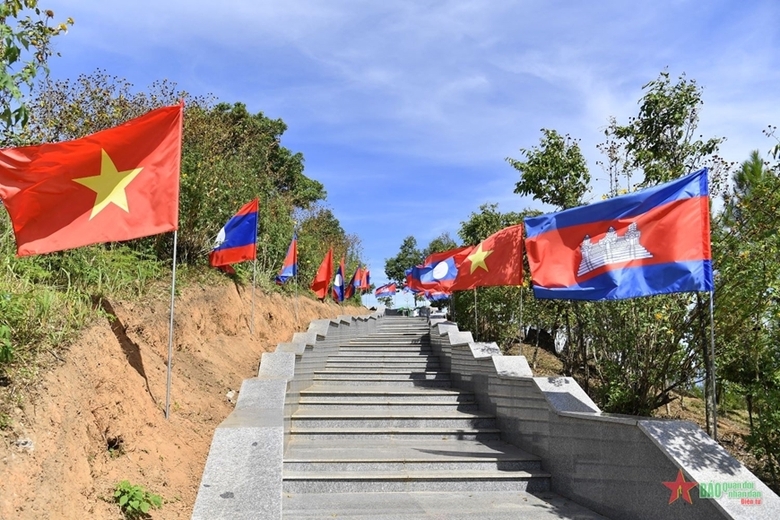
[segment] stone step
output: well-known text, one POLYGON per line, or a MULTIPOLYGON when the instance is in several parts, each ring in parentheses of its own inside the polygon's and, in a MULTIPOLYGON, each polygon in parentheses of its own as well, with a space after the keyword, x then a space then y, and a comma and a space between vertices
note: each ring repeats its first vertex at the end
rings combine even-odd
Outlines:
POLYGON ((393 471, 388 470, 355 473, 350 471, 336 472, 308 472, 284 471, 283 476, 283 492, 300 493, 380 492, 453 491, 472 492, 476 490, 483 491, 550 491, 549 473, 540 472, 486 470, 482 471, 463 471, 459 472, 426 470, 414 471, 407 470, 393 471))
POLYGON ((302 399, 310 398, 327 401, 341 402, 345 400, 377 402, 388 401, 417 401, 449 403, 458 403, 464 401, 474 401, 474 395, 470 393, 462 393, 456 390, 447 388, 421 388, 417 389, 401 388, 391 385, 381 385, 377 384, 352 388, 348 388, 318 385, 313 385, 300 393, 302 399))
POLYGON ((328 361, 336 361, 357 360, 361 361, 376 360, 381 360, 385 359, 402 361, 417 360, 427 360, 430 355, 423 352, 398 352, 394 353, 378 351, 380 352, 362 353, 358 354, 352 353, 343 353, 339 352, 328 357, 328 361))
POLYGON ((291 428, 297 429, 316 428, 352 428, 371 429, 388 428, 393 429, 404 428, 423 429, 421 428, 462 429, 494 428, 496 424, 494 416, 478 412, 462 412, 455 410, 432 412, 410 409, 390 413, 386 410, 378 409, 367 409, 357 413, 351 413, 338 409, 299 409, 291 417, 291 428))
POLYGON ((313 372, 315 374, 336 374, 340 373, 347 374, 402 374, 423 373, 427 372, 432 373, 437 373, 437 370, 426 370, 425 367, 420 368, 414 367, 383 366, 377 365, 337 367, 328 365, 324 368, 313 372))
POLYGON ((551 492, 498 491, 490 492, 472 490, 468 492, 398 492, 296 493, 283 493, 283 520, 321 520, 325 518, 334 518, 354 520, 548 520, 606 520, 605 518, 571 501, 551 492))
POLYGON ((308 409, 336 408, 345 412, 357 412, 369 409, 380 409, 386 412, 397 410, 402 410, 411 407, 418 410, 435 412, 441 410, 451 410, 455 409, 462 412, 472 412, 479 409, 475 401, 450 402, 422 401, 400 400, 332 400, 309 398, 302 398, 299 402, 300 405, 299 410, 308 409))
POLYGON ((379 469, 397 470, 410 469, 427 469, 456 471, 464 469, 478 470, 529 471, 541 471, 541 463, 539 458, 501 440, 481 442, 460 440, 452 441, 406 442, 399 440, 387 440, 380 442, 369 440, 335 441, 325 444, 310 441, 292 440, 288 445, 284 463, 285 470, 298 471, 373 471, 379 469))
POLYGON ((431 379, 417 379, 406 377, 386 375, 380 378, 373 378, 369 379, 362 376, 349 376, 345 375, 337 376, 327 376, 321 375, 313 376, 313 382, 316 384, 343 385, 348 386, 360 386, 373 385, 379 383, 392 384, 401 387, 427 387, 448 388, 452 385, 448 375, 444 375, 437 373, 435 378, 431 379))
POLYGON ((368 354, 380 352, 403 353, 417 352, 424 353, 427 355, 432 355, 433 351, 429 345, 401 345, 389 346, 386 343, 375 345, 343 345, 339 347, 339 353, 368 354))
POLYGON ((483 441, 500 439, 500 430, 493 428, 471 428, 467 429, 439 428, 329 428, 302 428, 292 425, 290 434, 291 439, 319 441, 326 443, 336 440, 379 439, 387 440, 391 439, 408 441, 415 440, 476 440, 483 441))
POLYGON ((376 361, 372 362, 350 361, 352 362, 328 362, 323 370, 336 369, 364 369, 368 370, 375 369, 396 369, 401 370, 436 371, 440 369, 441 365, 436 362, 427 362, 423 361, 415 362, 387 362, 376 361))
POLYGON ((373 370, 367 370, 333 369, 313 372, 314 376, 313 379, 317 381, 327 381, 334 380, 355 379, 363 381, 372 380, 450 380, 449 375, 438 371, 390 370, 376 368, 373 370))

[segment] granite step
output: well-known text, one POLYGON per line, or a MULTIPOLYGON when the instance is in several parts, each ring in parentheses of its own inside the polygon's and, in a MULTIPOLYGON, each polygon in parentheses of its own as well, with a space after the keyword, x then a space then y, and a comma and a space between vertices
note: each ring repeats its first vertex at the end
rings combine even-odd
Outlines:
POLYGON ((462 428, 458 429, 448 428, 319 428, 302 428, 291 425, 290 439, 311 440, 317 440, 324 443, 347 439, 353 440, 357 439, 408 440, 476 440, 483 441, 500 439, 500 430, 496 428, 462 428))
POLYGON ((353 520, 552 520, 606 520, 605 518, 571 501, 551 492, 498 491, 494 492, 400 492, 296 493, 286 492, 283 496, 283 520, 321 520, 325 518, 337 518, 353 520))
POLYGON ((495 428, 496 423, 494 415, 478 412, 465 412, 449 410, 433 412, 423 410, 409 409, 390 412, 383 409, 367 409, 357 413, 352 413, 337 409, 321 409, 299 408, 291 418, 291 427, 294 431, 300 428, 378 428, 441 428, 464 429, 495 428))
POLYGON ((340 402, 345 400, 379 402, 386 401, 418 401, 456 403, 475 400, 472 393, 462 392, 449 388, 424 389, 402 388, 392 385, 382 384, 363 386, 356 388, 314 385, 300 392, 301 399, 312 398, 329 401, 340 402))

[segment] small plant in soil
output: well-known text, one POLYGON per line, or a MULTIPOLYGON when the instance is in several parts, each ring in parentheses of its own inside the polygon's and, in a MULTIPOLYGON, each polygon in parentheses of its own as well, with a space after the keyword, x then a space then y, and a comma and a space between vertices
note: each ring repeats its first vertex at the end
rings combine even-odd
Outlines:
POLYGON ((149 512, 152 508, 159 509, 162 505, 162 500, 161 496, 151 493, 139 485, 132 485, 128 480, 123 480, 116 485, 114 496, 115 501, 118 503, 122 512, 127 519, 141 519, 150 518, 149 512))

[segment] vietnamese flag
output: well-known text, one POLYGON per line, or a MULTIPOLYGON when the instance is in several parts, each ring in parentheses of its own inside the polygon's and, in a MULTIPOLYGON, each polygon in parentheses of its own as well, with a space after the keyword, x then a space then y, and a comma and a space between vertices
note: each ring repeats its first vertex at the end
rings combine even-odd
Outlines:
POLYGON ((523 276, 523 265, 522 261, 523 249, 522 224, 518 224, 503 229, 488 237, 476 246, 464 249, 455 255, 454 264, 457 270, 457 274, 451 285, 443 287, 447 292, 471 289, 482 286, 518 286, 522 284, 523 276))
POLYGON ((0 196, 10 215, 16 239, 18 257, 69 249, 97 243, 127 240, 175 230, 178 226, 179 180, 181 153, 183 104, 154 110, 121 125, 75 140, 0 150, 0 196))
POLYGON ((326 297, 331 278, 331 274, 333 271, 333 250, 331 246, 320 265, 313 281, 310 287, 312 291, 314 291, 317 297, 322 300, 326 297))

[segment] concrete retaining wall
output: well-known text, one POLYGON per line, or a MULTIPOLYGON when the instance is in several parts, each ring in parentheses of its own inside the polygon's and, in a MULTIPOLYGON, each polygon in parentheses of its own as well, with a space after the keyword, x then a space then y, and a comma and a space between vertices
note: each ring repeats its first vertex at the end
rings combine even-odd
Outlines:
POLYGON ((314 371, 324 367, 327 357, 337 351, 340 343, 346 339, 369 334, 375 330, 377 322, 384 311, 380 310, 369 316, 340 316, 335 320, 316 320, 310 323, 307 333, 296 333, 290 343, 279 344, 274 352, 262 354, 258 377, 243 381, 234 411, 217 427, 212 442, 192 515, 192 519, 205 520, 229 519, 233 520, 282 519, 282 470, 284 449, 289 437, 291 414, 297 409, 301 390, 311 386, 314 371))
POLYGON ((495 343, 474 343, 470 333, 459 331, 455 323, 434 321, 431 328, 431 346, 439 355, 443 370, 450 371, 454 386, 474 392, 481 409, 496 414, 503 439, 542 458, 543 469, 551 473, 553 491, 614 520, 653 519, 780 519, 780 498, 697 426, 689 422, 607 414, 602 412, 573 379, 564 377, 534 377, 523 356, 502 356, 495 343), (692 489, 690 505, 681 497, 671 503, 672 491, 662 483, 675 481, 681 469, 686 482, 727 485, 742 484, 753 488, 740 490, 761 494, 761 504, 750 504, 722 493, 720 498, 700 498, 698 487, 692 489))

